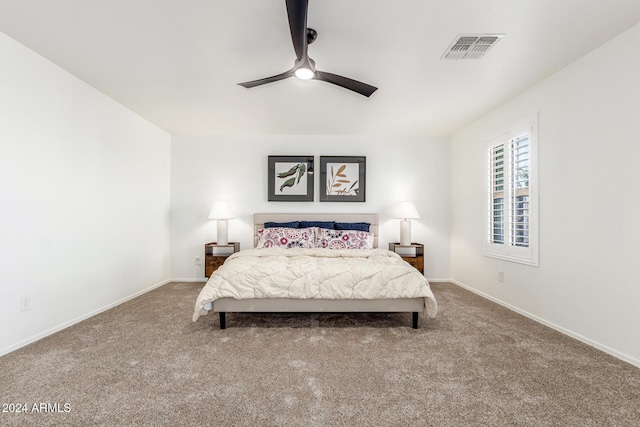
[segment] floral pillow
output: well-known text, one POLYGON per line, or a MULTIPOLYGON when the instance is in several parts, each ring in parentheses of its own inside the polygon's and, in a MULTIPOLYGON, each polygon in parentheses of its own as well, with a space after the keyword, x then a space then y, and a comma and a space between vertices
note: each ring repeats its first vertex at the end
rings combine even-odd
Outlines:
POLYGON ((342 249, 373 249, 374 236, 373 233, 363 231, 351 230, 334 230, 317 228, 316 231, 315 244, 317 248, 342 249))
POLYGON ((257 248, 283 247, 286 248, 314 248, 314 232, 313 228, 295 228, 273 227, 271 228, 265 228, 258 230, 258 241, 257 248))

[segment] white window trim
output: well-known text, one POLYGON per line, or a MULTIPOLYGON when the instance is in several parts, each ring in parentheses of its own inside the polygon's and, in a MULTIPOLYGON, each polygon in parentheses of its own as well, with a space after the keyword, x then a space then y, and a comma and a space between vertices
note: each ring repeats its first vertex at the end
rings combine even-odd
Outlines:
MULTIPOLYGON (((535 114, 504 129, 486 140, 484 154, 485 163, 484 202, 485 221, 483 223, 485 227, 484 238, 484 255, 490 257, 533 266, 539 266, 539 208, 538 185, 538 152, 539 148, 538 131, 538 113, 535 114), (525 248, 513 246, 508 244, 492 244, 490 236, 491 231, 489 226, 492 213, 489 190, 491 181, 488 160, 488 156, 491 149, 501 144, 508 145, 509 141, 527 132, 530 136, 530 165, 529 188, 529 246, 525 248)), ((505 225, 505 238, 508 231, 505 225)), ((505 207, 509 204, 505 201, 505 207)))

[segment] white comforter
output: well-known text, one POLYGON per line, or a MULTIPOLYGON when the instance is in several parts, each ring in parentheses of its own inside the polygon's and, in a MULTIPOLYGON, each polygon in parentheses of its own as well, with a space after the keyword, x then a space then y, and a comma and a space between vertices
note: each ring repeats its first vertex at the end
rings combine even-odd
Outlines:
POLYGON ((424 297, 426 314, 433 319, 437 313, 437 303, 424 276, 393 252, 381 249, 362 250, 346 249, 339 250, 333 249, 266 248, 244 250, 234 254, 212 275, 198 296, 193 317, 194 323, 201 315, 208 314, 204 304, 226 297, 238 299, 273 298, 306 299, 383 299, 424 297))

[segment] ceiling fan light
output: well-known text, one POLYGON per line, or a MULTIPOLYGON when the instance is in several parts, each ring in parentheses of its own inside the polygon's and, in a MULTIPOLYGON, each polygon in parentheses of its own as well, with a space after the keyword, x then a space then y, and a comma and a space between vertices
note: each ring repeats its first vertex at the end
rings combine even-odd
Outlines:
POLYGON ((300 67, 302 68, 298 68, 295 72, 295 76, 300 79, 304 80, 308 80, 313 78, 315 73, 310 69, 308 68, 300 67))

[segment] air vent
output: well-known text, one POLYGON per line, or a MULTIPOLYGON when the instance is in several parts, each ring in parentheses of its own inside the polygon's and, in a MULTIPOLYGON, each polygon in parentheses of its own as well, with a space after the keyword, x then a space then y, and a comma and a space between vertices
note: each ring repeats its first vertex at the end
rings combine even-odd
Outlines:
POLYGON ((441 59, 477 59, 483 57, 505 34, 459 34, 454 40, 441 57, 441 59))

